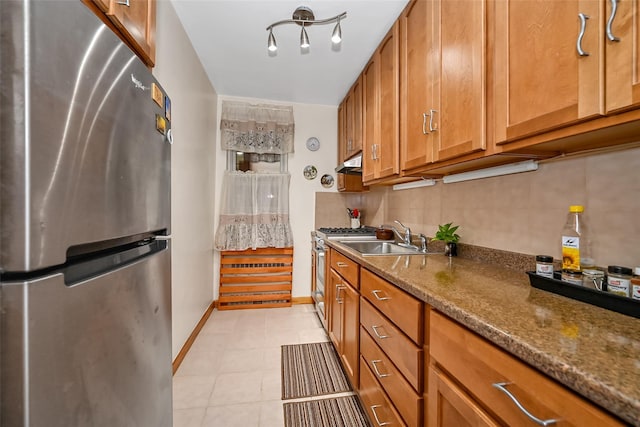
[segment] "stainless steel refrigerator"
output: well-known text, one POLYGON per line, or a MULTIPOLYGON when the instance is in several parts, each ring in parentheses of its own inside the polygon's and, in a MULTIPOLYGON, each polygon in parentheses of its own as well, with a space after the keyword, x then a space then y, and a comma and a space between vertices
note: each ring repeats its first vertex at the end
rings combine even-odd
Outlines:
POLYGON ((153 427, 172 426, 170 219, 170 100, 142 62, 80 0, 64 1, 0 0, 0 425, 8 427, 63 426, 153 427))

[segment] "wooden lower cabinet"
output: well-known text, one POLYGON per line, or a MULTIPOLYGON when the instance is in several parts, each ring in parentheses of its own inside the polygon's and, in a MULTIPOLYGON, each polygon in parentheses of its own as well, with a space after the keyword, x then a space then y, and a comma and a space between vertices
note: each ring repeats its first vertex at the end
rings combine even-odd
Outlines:
POLYGON ((512 401, 516 398, 527 411, 542 420, 562 420, 561 425, 566 427, 573 426, 623 426, 618 420, 581 397, 440 313, 432 312, 430 318, 430 348, 431 364, 429 385, 428 426, 479 425, 494 425, 492 419, 485 416, 479 408, 490 414, 498 425, 521 426, 534 425, 529 417, 512 401), (444 420, 445 416, 452 421, 444 420), (459 420, 467 420, 467 424, 459 420))
POLYGON ((366 412, 373 426, 406 426, 396 409, 377 382, 373 374, 369 369, 365 360, 361 357, 360 362, 360 384, 359 393, 366 412))
POLYGON ((461 390, 445 375, 431 367, 429 370, 429 387, 428 426, 433 427, 481 427, 500 426, 492 419, 465 393, 461 390))

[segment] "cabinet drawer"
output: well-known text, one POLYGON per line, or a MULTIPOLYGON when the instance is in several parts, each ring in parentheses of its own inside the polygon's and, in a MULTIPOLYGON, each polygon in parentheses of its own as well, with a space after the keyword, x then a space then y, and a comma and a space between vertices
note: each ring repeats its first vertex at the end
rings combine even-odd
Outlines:
POLYGON ((360 357, 360 386, 359 393, 365 409, 373 426, 406 426, 397 412, 385 394, 381 389, 376 381, 374 376, 367 366, 366 362, 360 357))
POLYGON ((363 359, 398 411, 406 423, 411 426, 416 426, 421 425, 422 415, 422 397, 415 392, 411 386, 404 378, 388 357, 384 353, 375 343, 371 337, 362 329, 360 335, 360 352, 363 359))
POLYGON ((333 269, 355 288, 359 290, 359 270, 360 266, 355 262, 336 251, 332 249, 331 254, 331 259, 330 264, 332 269, 333 269))
POLYGON ((361 295, 365 297, 372 304, 418 345, 421 346, 423 342, 423 303, 406 292, 392 284, 370 272, 362 268, 361 275, 361 295))
POLYGON ((423 350, 415 345, 412 341, 387 319, 381 314, 368 302, 363 297, 360 300, 361 314, 361 324, 374 341, 384 352, 411 385, 418 393, 422 393, 422 372, 423 350))
POLYGON ((492 384, 509 383, 504 387, 531 413, 541 419, 562 419, 562 426, 623 426, 617 420, 589 402, 470 331, 441 314, 432 311, 430 322, 430 346, 431 360, 439 365, 460 382, 474 397, 507 425, 531 425, 531 421, 525 415, 504 392, 497 388, 492 384))

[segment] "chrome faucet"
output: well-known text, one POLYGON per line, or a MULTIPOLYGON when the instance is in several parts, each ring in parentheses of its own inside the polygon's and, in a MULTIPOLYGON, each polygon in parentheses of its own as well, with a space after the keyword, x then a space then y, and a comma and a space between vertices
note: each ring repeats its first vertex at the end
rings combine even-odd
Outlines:
MULTIPOLYGON (((398 245, 403 246, 417 250, 423 250, 412 244, 411 230, 399 221, 395 220, 394 222, 401 226, 404 230, 403 229, 404 236, 394 227, 391 228, 397 236, 402 242, 398 245)), ((426 236, 423 241, 423 245, 422 247, 426 253, 426 236)), ((422 236, 421 239, 422 242, 422 236)), ((425 235, 420 235, 423 236, 425 235)))

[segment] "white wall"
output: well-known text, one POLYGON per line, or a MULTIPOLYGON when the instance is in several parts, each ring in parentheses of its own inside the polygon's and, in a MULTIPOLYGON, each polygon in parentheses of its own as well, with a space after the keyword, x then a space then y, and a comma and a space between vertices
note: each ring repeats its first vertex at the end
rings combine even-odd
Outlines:
POLYGON ((173 5, 168 1, 159 1, 157 5, 156 64, 153 72, 172 100, 172 130, 174 138, 172 149, 172 300, 172 350, 174 359, 213 299, 213 191, 215 183, 215 149, 217 94, 209 81, 175 12, 173 5))
MULTIPOLYGON (((320 191, 336 191, 336 183, 330 190, 321 186, 320 177, 324 174, 330 174, 335 178, 334 168, 337 164, 337 106, 330 106, 288 103, 293 106, 295 124, 294 153, 289 155, 288 168, 291 175, 290 200, 290 214, 294 243, 293 297, 310 297, 311 253, 310 233, 314 229, 315 213, 315 192, 320 191), (313 153, 306 148, 306 140, 313 135, 320 140, 320 149, 313 153), (318 176, 313 180, 306 180, 303 175, 303 169, 308 165, 314 165, 318 171, 318 176)), ((226 156, 217 143, 216 150, 216 184, 215 199, 216 203, 215 220, 217 228, 219 212, 218 208, 221 195, 222 176, 226 167, 226 156)), ((218 113, 218 124, 220 119, 221 104, 222 100, 236 100, 252 103, 275 104, 284 104, 280 102, 260 99, 236 98, 221 96, 219 98, 218 113)), ((219 252, 215 254, 215 298, 218 299, 219 276, 219 252)), ((220 141, 219 125, 216 140, 220 141)))

